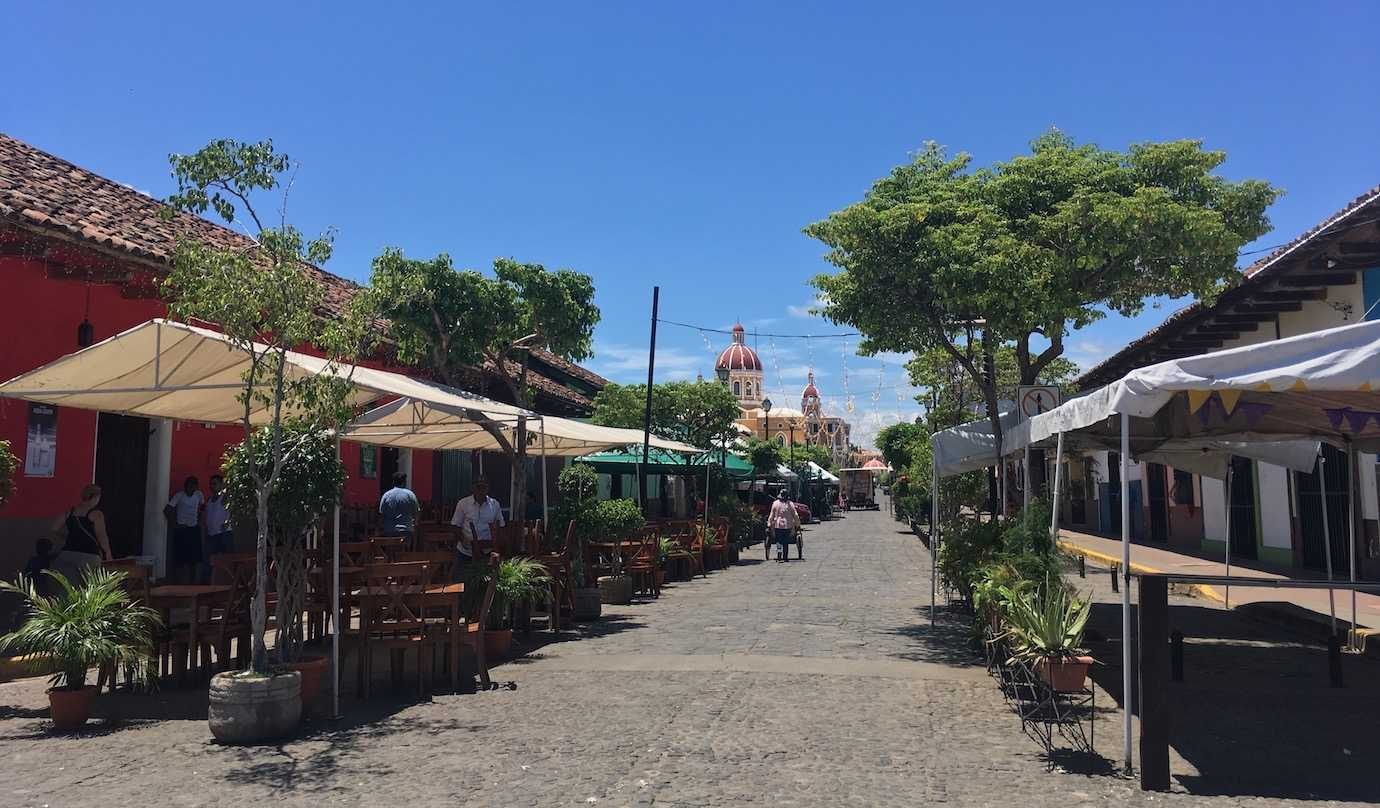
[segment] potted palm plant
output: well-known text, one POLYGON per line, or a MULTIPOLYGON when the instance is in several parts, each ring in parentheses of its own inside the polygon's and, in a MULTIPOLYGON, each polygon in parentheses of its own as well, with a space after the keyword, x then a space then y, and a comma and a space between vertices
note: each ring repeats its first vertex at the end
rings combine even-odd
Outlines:
POLYGON ((1012 591, 1006 603, 1005 614, 1013 658, 1031 662, 1041 679, 1056 692, 1075 692, 1082 689, 1089 667, 1095 660, 1082 647, 1084 631, 1090 612, 1090 601, 1077 599, 1063 584, 1056 582, 1034 590, 1012 591))
POLYGON ((97 568, 88 569, 76 586, 60 573, 46 569, 59 591, 50 597, 38 593, 31 579, 20 579, 19 583, 0 582, 0 590, 20 595, 27 618, 18 629, 0 638, 0 651, 26 653, 49 662, 56 671, 51 678, 48 693, 54 727, 63 730, 77 729, 87 722, 97 687, 86 683, 91 669, 111 666, 133 670, 148 682, 152 676, 153 637, 161 620, 152 609, 133 602, 123 586, 124 573, 97 568))
POLYGON ((671 554, 677 549, 677 544, 674 539, 668 536, 661 536, 659 539, 658 548, 659 562, 655 572, 656 584, 658 588, 664 584, 665 580, 667 564, 671 554))
MULTIPOLYGON (((529 607, 550 597, 550 577, 545 567, 534 559, 523 557, 515 557, 501 561, 498 568, 493 601, 489 614, 489 621, 484 633, 486 655, 491 658, 502 658, 508 654, 512 639, 512 615, 515 608, 529 607)), ((489 568, 473 565, 474 586, 467 584, 466 591, 483 592, 489 568)))
MULTIPOLYGON (((599 502, 596 507, 596 522, 605 540, 616 542, 631 537, 644 522, 641 510, 633 500, 618 499, 599 502)), ((616 549, 612 552, 613 569, 611 575, 600 577, 598 582, 604 604, 629 604, 632 599, 632 579, 622 571, 621 552, 616 549)))

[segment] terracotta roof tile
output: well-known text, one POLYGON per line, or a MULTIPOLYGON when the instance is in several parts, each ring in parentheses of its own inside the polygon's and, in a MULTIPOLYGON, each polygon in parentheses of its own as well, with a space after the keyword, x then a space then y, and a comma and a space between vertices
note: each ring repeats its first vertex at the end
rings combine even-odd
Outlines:
MULTIPOLYGON (((245 248, 254 243, 248 237, 192 214, 176 212, 170 221, 159 215, 167 206, 162 202, 4 134, 0 132, 0 218, 24 228, 52 234, 162 268, 171 256, 179 233, 215 246, 245 248)), ((306 267, 325 286, 322 315, 336 316, 342 313, 359 285, 310 264, 306 267)), ((561 400, 578 409, 587 410, 592 402, 585 396, 533 371, 529 371, 529 384, 543 394, 561 400)), ((599 386, 607 383, 602 377, 552 354, 541 352, 543 361, 560 370, 599 386)))

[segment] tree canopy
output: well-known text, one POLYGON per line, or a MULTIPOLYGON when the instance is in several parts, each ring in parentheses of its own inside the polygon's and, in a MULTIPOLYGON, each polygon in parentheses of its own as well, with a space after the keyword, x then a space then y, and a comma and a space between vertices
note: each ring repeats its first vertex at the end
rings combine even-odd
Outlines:
POLYGON ((1032 141, 1030 153, 974 170, 966 153, 951 157, 940 146, 929 142, 913 159, 875 182, 862 200, 804 229, 829 247, 827 258, 841 271, 813 280, 823 297, 822 313, 834 322, 857 328, 864 336, 863 351, 924 352, 936 347, 948 353, 980 386, 996 421, 997 389, 983 379, 983 367, 1004 344, 1013 347, 1020 382, 1031 383, 1063 352, 1065 335, 1112 312, 1131 317, 1143 310, 1147 296, 1211 296, 1240 278, 1235 266, 1239 248, 1269 230, 1265 210, 1280 192, 1262 180, 1230 181, 1213 172, 1226 160, 1224 152, 1203 150, 1201 142, 1186 140, 1137 144, 1122 152, 1079 143, 1055 130, 1032 141))
MULTIPOLYGON (((985 402, 983 390, 962 365, 946 349, 934 347, 913 357, 906 365, 911 385, 922 389, 915 400, 925 406, 925 429, 930 433, 973 420, 985 402)), ((1002 344, 993 353, 996 394, 999 401, 1015 401, 1021 380, 1014 347, 1002 344)), ((1074 379, 1078 372, 1077 366, 1066 358, 1058 357, 1046 364, 1032 383, 1055 386, 1065 393, 1072 392, 1074 379)), ((976 362, 978 346, 971 342, 963 341, 956 346, 976 362)))
MULTIPOLYGON (((716 381, 654 383, 652 390, 651 431, 660 437, 676 440, 706 449, 720 446, 735 439, 738 434, 734 421, 742 414, 737 401, 727 386, 716 381)), ((642 429, 646 402, 646 384, 625 385, 609 384, 594 397, 592 419, 594 423, 607 426, 642 429)))

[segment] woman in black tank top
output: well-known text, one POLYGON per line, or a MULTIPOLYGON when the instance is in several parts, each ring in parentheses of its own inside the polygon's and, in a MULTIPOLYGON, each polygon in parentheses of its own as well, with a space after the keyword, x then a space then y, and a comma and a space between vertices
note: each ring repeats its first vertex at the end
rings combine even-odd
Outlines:
POLYGON ((60 554, 71 553, 81 557, 67 559, 70 563, 62 566, 73 568, 80 566, 79 562, 110 560, 112 555, 105 527, 104 515, 99 509, 101 487, 91 484, 83 489, 80 503, 71 509, 55 526, 55 532, 60 527, 66 538, 60 554))

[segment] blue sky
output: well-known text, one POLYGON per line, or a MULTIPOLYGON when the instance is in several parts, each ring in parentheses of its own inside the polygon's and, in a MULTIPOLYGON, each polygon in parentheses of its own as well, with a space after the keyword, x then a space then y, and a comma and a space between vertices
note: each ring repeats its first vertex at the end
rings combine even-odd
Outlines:
MULTIPOLYGON (((651 285, 661 285, 663 317, 718 329, 740 320, 750 329, 781 334, 828 334, 846 330, 807 316, 813 274, 830 269, 801 227, 859 198, 871 182, 929 139, 973 154, 978 164, 1008 158, 1049 126, 1110 148, 1142 140, 1191 137, 1228 152, 1227 176, 1268 178, 1288 193, 1270 212, 1276 228, 1254 247, 1286 241, 1380 180, 1380 106, 1374 103, 1380 4, 1158 3, 1135 9, 1018 4, 808 3, 662 4, 346 4, 12 4, 0 37, 14 77, 0 96, 0 129, 157 197, 170 193, 166 153, 193 150, 213 137, 272 138, 302 164, 290 201, 290 215, 307 230, 333 226, 340 231, 332 271, 363 280, 371 258, 387 245, 421 256, 446 251, 464 266, 487 266, 496 255, 577 269, 594 275, 603 316, 590 366, 619 381, 643 378, 651 285)), ((849 340, 759 338, 772 398, 793 402, 811 365, 829 405, 854 420, 861 436, 915 412, 896 356, 879 361, 849 356, 849 340)), ((658 379, 706 376, 725 335, 664 326, 658 353, 658 379)), ((1162 302, 1133 321, 1107 320, 1069 338, 1070 358, 1091 364, 1158 322, 1183 302, 1162 302)))

